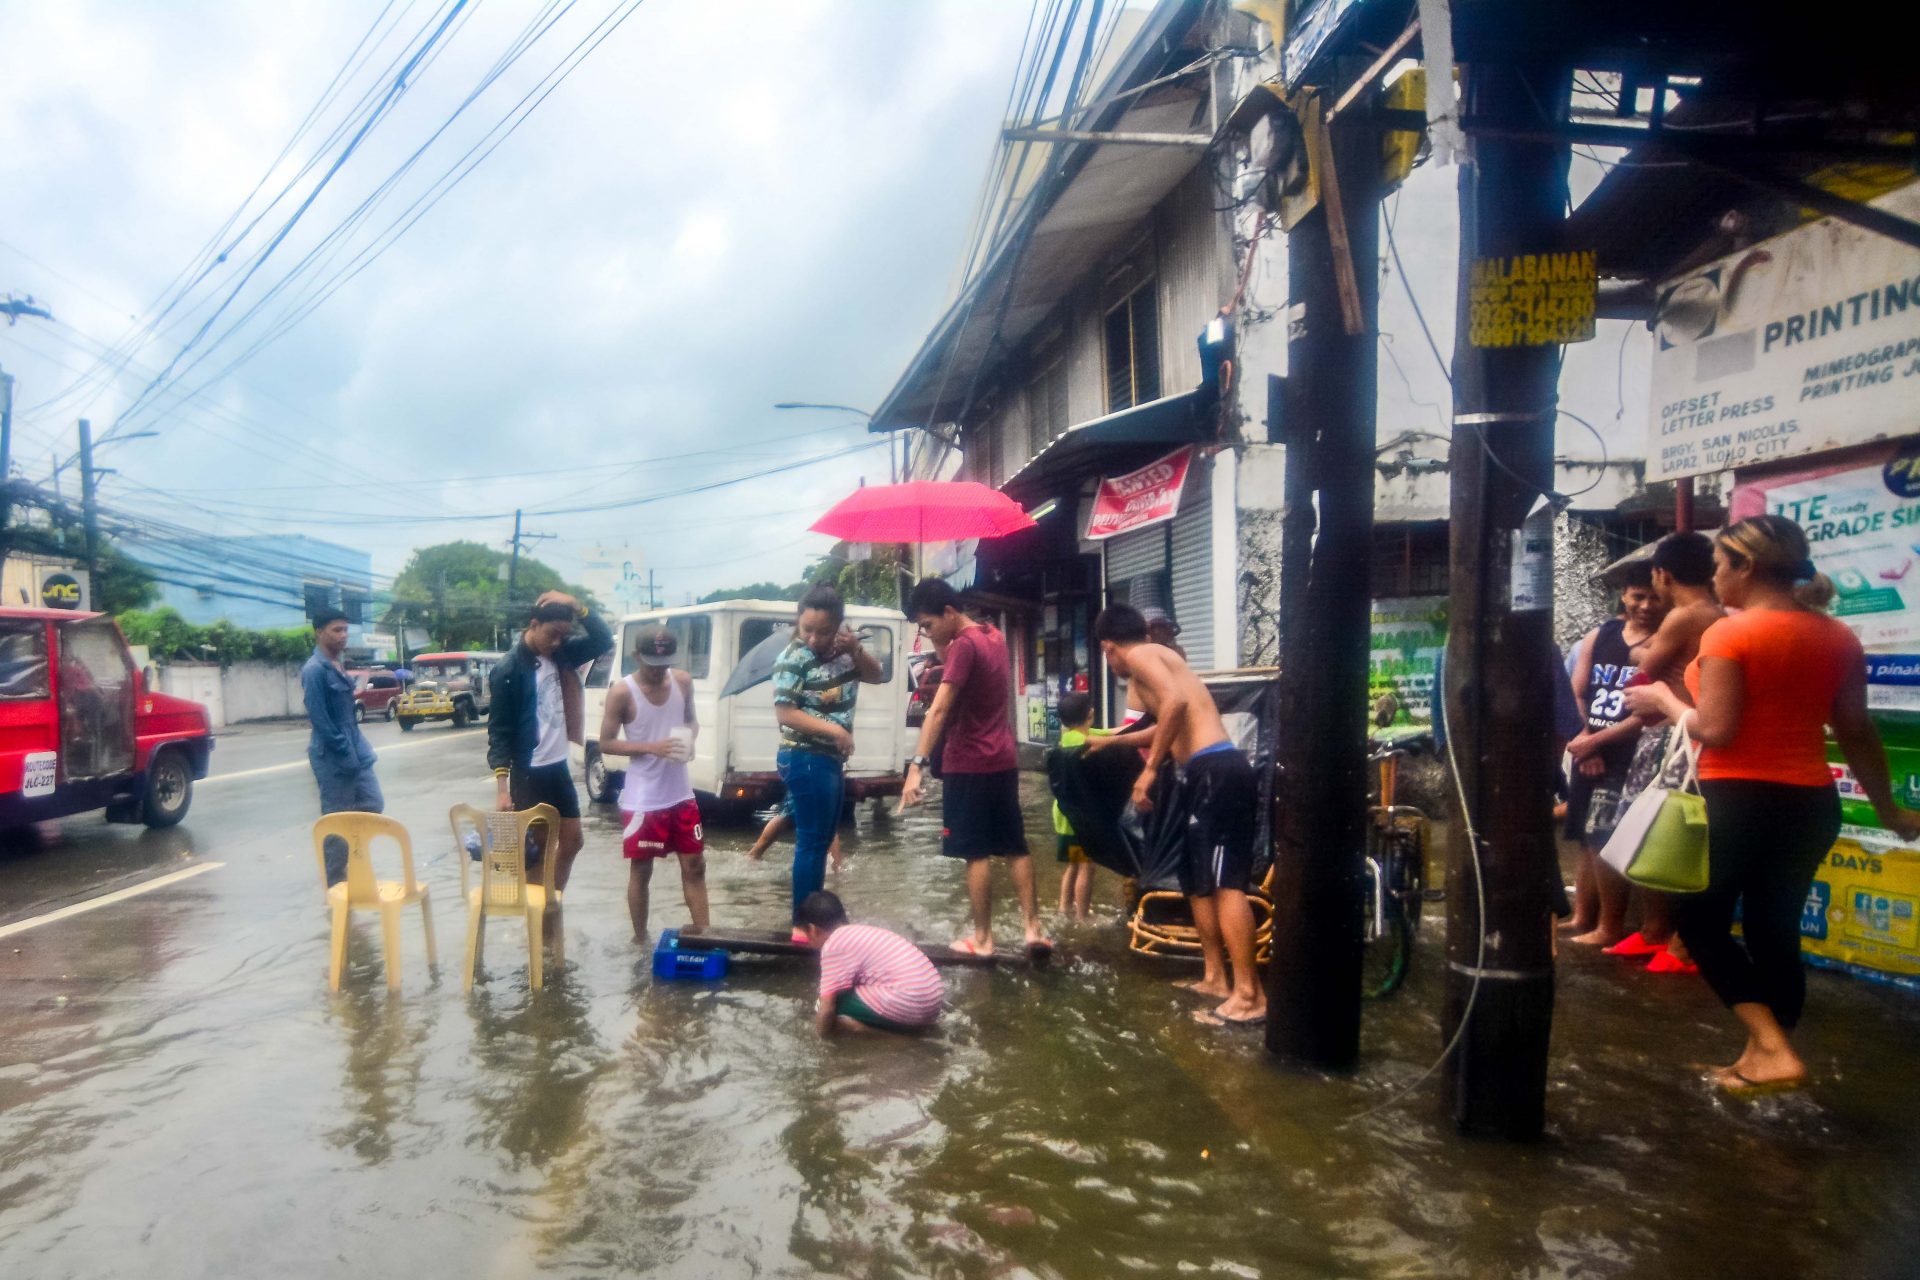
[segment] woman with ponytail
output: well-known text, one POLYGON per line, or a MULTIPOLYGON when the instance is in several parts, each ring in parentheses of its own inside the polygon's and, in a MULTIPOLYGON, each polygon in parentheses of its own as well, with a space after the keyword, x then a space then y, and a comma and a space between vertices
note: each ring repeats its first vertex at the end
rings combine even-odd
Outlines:
POLYGON ((1733 613, 1708 628, 1684 676, 1694 707, 1663 684, 1628 690, 1629 705, 1676 720, 1700 745, 1699 776, 1708 814, 1709 888, 1680 900, 1679 931, 1703 975, 1749 1033, 1739 1060, 1715 1073, 1721 1089, 1743 1095, 1800 1087, 1808 1071, 1788 1040, 1805 1003, 1799 924, 1813 876, 1839 833, 1841 809, 1824 751, 1828 727, 1883 824, 1910 840, 1920 836, 1920 814, 1894 804, 1884 749, 1867 711, 1864 652, 1851 630, 1822 611, 1833 595, 1832 583, 1816 572, 1802 528, 1781 516, 1744 519, 1721 532, 1714 548, 1716 595, 1733 613), (1736 907, 1740 910, 1743 939, 1730 935, 1736 907))

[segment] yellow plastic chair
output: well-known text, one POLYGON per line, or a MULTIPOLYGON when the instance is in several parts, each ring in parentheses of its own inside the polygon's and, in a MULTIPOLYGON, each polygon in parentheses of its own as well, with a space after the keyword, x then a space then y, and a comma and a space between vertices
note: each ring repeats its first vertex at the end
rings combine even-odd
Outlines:
POLYGON ((324 847, 327 837, 338 837, 346 843, 348 852, 346 880, 325 888, 332 915, 329 989, 339 991, 345 961, 349 918, 353 911, 378 911, 381 916, 387 984, 393 991, 400 988, 400 916, 403 908, 417 902, 421 907, 425 945, 430 970, 438 966, 428 889, 416 880, 409 833, 401 823, 384 815, 349 811, 324 815, 312 827, 314 845, 325 885, 326 868, 324 847), (396 881, 376 879, 370 852, 374 838, 389 837, 400 847, 403 879, 396 881))
POLYGON ((483 812, 467 805, 456 805, 448 812, 459 849, 463 893, 469 908, 464 990, 471 991, 483 947, 485 919, 490 916, 522 917, 528 933, 530 987, 542 989, 544 916, 551 900, 557 905, 557 895, 550 895, 552 868, 557 858, 559 813, 552 805, 541 804, 528 810, 483 812), (528 829, 543 822, 545 833, 542 858, 545 884, 529 884, 526 879, 525 844, 528 829), (482 841, 478 885, 471 884, 470 863, 462 837, 468 829, 479 831, 482 841))

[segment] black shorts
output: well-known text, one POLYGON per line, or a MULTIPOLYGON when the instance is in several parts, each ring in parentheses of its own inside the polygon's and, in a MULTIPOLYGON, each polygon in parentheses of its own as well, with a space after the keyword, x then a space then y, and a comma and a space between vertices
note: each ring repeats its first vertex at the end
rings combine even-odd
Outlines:
POLYGON ((1020 807, 1017 768, 983 774, 947 774, 942 780, 943 855, 971 860, 993 856, 1027 856, 1029 852, 1023 815, 1020 807))
POLYGON ((1619 753, 1602 753, 1608 764, 1607 772, 1594 778, 1580 773, 1579 763, 1575 763, 1568 783, 1566 819, 1563 830, 1564 839, 1584 843, 1588 837, 1586 826, 1594 795, 1597 790, 1622 791, 1633 754, 1629 750, 1623 759, 1617 759, 1619 753))
POLYGON ((543 803, 553 806, 562 819, 580 819, 581 813, 578 796, 568 762, 563 761, 554 764, 523 769, 515 767, 510 774, 510 795, 516 810, 525 810, 543 803))
POLYGON ((1183 806, 1189 817, 1180 872, 1181 890, 1192 897, 1209 897, 1219 888, 1249 892, 1258 827, 1259 787, 1253 767, 1241 749, 1231 748, 1194 755, 1180 773, 1183 806))

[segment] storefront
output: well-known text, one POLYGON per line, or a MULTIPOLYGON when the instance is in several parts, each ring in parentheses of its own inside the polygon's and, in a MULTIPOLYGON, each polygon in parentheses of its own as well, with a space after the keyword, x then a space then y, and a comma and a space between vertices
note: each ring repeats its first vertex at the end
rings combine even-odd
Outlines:
MULTIPOLYGON (((1833 613, 1853 629, 1868 652, 1869 707, 1887 748, 1896 800, 1920 808, 1920 396, 1920 251, 1838 220, 1822 218, 1699 268, 1665 285, 1653 371, 1654 400, 1649 469, 1660 479, 1732 470, 1731 520, 1771 513, 1795 520, 1807 533, 1816 567, 1836 584, 1833 613)), ((1836 747, 1828 745, 1846 824, 1811 889, 1801 920, 1804 948, 1815 960, 1920 988, 1920 854, 1878 824, 1836 747)), ((1884 195, 1875 205, 1909 219, 1920 214, 1920 183, 1884 195)))

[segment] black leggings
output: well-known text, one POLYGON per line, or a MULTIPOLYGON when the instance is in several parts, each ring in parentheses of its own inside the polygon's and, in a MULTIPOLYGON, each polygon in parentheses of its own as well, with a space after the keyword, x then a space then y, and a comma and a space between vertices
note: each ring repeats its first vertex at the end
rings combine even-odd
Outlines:
POLYGON ((1805 1002, 1805 977, 1800 958, 1800 922, 1812 879, 1839 833, 1841 817, 1838 793, 1832 786, 1809 787, 1746 779, 1703 780, 1709 831, 1709 888, 1678 900, 1676 925, 1706 981, 1727 1006, 1757 1002, 1768 1006, 1784 1029, 1795 1027, 1805 1002), (1735 940, 1730 932, 1737 903, 1740 909, 1743 940, 1735 940))

